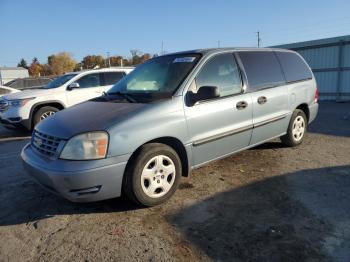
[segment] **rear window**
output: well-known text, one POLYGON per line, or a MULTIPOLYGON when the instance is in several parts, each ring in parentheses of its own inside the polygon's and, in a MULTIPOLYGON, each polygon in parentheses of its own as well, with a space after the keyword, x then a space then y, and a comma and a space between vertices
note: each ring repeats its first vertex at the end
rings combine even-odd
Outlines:
POLYGON ((293 82, 310 79, 312 78, 312 74, 310 70, 304 61, 296 54, 292 52, 275 52, 280 62, 285 75, 286 81, 289 82, 293 82))
POLYGON ((125 73, 121 72, 107 72, 103 74, 104 76, 104 85, 113 85, 117 83, 118 81, 124 77, 125 73))
POLYGON ((281 67, 274 52, 270 51, 249 51, 245 52, 239 52, 240 57, 247 75, 249 86, 250 91, 256 91, 261 89, 266 88, 277 86, 285 83, 284 77, 282 72, 281 67))

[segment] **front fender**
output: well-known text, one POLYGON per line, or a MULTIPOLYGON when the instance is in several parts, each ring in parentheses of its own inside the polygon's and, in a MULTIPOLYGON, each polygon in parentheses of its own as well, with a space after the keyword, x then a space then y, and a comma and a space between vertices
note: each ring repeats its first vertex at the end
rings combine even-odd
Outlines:
POLYGON ((177 139, 185 145, 188 144, 188 140, 187 127, 181 99, 173 99, 171 102, 156 106, 128 120, 108 128, 108 132, 110 136, 110 140, 108 154, 109 157, 133 153, 138 148, 149 141, 164 137, 172 137, 177 139))

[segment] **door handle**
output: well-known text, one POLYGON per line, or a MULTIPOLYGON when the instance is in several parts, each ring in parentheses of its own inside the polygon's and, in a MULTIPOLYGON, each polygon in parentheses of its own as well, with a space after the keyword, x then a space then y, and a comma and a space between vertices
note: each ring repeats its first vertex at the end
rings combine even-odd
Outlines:
POLYGON ((258 104, 265 104, 267 102, 267 98, 264 96, 260 96, 257 100, 258 104))
POLYGON ((248 105, 249 104, 245 101, 239 101, 241 102, 237 102, 236 107, 238 110, 241 110, 247 107, 248 105))

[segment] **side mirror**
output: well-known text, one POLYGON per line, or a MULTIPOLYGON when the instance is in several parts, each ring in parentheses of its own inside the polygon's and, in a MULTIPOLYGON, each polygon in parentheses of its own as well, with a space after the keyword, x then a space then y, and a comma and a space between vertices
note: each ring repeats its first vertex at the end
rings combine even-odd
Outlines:
POLYGON ((71 83, 67 88, 67 90, 71 91, 72 90, 80 87, 79 83, 75 82, 71 83))
POLYGON ((203 86, 198 89, 197 93, 188 92, 190 104, 193 105, 197 102, 216 98, 220 97, 220 95, 219 88, 215 86, 203 86))

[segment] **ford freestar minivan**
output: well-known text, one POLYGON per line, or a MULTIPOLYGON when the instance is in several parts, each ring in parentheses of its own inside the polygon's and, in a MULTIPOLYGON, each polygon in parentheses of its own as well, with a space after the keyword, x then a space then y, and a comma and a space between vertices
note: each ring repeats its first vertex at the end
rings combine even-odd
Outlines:
POLYGON ((283 143, 289 146, 295 146, 301 143, 305 137, 308 124, 315 119, 318 109, 318 95, 315 79, 310 69, 303 59, 295 52, 279 49, 227 48, 223 49, 210 49, 182 52, 156 57, 139 66, 110 89, 107 94, 57 113, 41 122, 35 127, 30 144, 26 145, 22 152, 25 167, 34 179, 47 189, 75 202, 83 202, 94 201, 117 197, 124 191, 130 199, 142 205, 149 206, 160 204, 169 198, 177 189, 181 176, 188 176, 191 170, 210 162, 279 137, 283 143))

